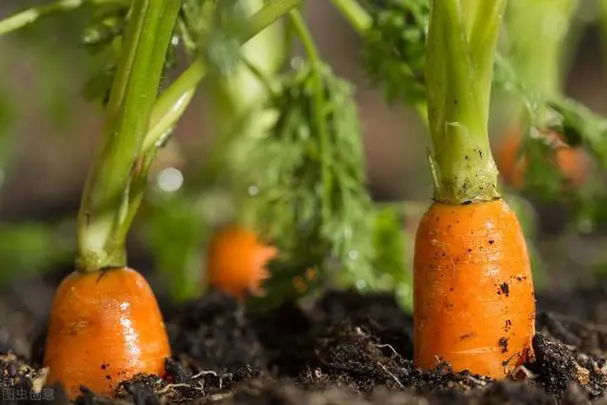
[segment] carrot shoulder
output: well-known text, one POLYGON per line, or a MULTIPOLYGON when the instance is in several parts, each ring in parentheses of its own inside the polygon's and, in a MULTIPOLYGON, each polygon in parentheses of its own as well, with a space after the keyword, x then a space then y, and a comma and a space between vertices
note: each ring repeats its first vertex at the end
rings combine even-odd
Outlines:
POLYGON ((461 0, 432 0, 431 8, 426 69, 428 96, 428 117, 433 150, 430 160, 434 181, 434 202, 421 220, 416 234, 414 260, 414 364, 425 369, 431 369, 445 361, 456 371, 466 371, 502 379, 517 365, 532 357, 535 305, 529 258, 521 228, 515 215, 501 198, 497 185, 497 170, 491 154, 487 127, 494 53, 505 0, 472 3, 461 0))
POLYGON ((111 396, 120 382, 139 373, 163 375, 165 359, 170 356, 170 348, 162 317, 153 293, 145 279, 137 271, 127 268, 119 268, 100 272, 79 273, 75 272, 66 277, 56 292, 51 315, 44 362, 49 368, 48 382, 52 384, 58 382, 63 384, 70 398, 78 395, 81 384, 98 394, 111 396))

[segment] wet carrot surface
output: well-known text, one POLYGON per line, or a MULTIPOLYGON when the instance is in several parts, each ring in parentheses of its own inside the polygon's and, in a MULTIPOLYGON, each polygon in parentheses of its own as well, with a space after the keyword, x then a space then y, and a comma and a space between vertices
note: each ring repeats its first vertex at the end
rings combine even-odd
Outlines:
POLYGON ((164 360, 170 355, 170 347, 161 314, 152 291, 145 279, 137 271, 127 268, 121 268, 104 271, 84 273, 75 272, 67 276, 57 290, 52 309, 44 359, 45 366, 49 367, 48 383, 61 382, 71 399, 80 394, 79 385, 84 385, 96 393, 111 396, 120 382, 138 373, 164 374, 164 360))
POLYGON ((414 264, 414 338, 415 342, 414 361, 416 366, 431 370, 441 361, 447 361, 457 371, 466 370, 501 379, 532 354, 531 340, 534 334, 535 301, 528 255, 524 238, 516 216, 502 199, 492 201, 460 205, 434 203, 422 218, 417 231, 414 264))

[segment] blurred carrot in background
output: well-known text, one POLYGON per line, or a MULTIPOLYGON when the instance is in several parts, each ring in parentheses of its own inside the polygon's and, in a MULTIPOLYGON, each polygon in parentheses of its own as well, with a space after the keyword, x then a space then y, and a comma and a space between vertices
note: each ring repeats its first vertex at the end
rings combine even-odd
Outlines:
POLYGON ((208 261, 206 268, 210 285, 224 292, 242 299, 246 293, 261 294, 261 283, 269 276, 266 267, 267 262, 277 254, 276 248, 262 244, 259 240, 255 232, 242 226, 232 225, 218 230, 212 237, 207 255, 208 261))
MULTIPOLYGON (((508 55, 519 79, 526 86, 527 90, 543 98, 555 97, 561 95, 564 74, 563 67, 568 65, 564 63, 565 47, 573 16, 578 6, 578 0, 539 0, 532 3, 525 0, 511 0, 508 4, 505 21, 510 28, 507 32, 508 55)), ((514 122, 507 124, 494 149, 498 168, 507 185, 521 189, 525 184, 528 163, 525 154, 525 146, 530 135, 526 129, 526 124, 519 122, 526 119, 521 112, 522 107, 513 101, 511 114, 506 115, 514 122)), ((567 185, 571 187, 580 187, 587 180, 589 167, 589 158, 583 150, 567 145, 565 138, 554 132, 536 134, 552 149, 542 164, 555 165, 561 173, 567 185)), ((546 111, 538 111, 542 119, 548 119, 546 111)))

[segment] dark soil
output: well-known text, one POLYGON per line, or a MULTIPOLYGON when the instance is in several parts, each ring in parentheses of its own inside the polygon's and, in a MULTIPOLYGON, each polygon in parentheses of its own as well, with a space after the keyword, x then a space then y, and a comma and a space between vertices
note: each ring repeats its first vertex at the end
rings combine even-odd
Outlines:
MULTIPOLYGON (((607 293, 599 287, 594 289, 539 299, 538 332, 534 340, 536 362, 518 368, 509 381, 498 382, 467 373, 452 373, 446 364, 431 372, 421 372, 412 366, 412 318, 400 310, 393 298, 385 295, 362 296, 352 292, 329 293, 308 311, 290 303, 266 315, 250 314, 237 302, 215 293, 181 307, 165 311, 174 357, 166 361, 167 375, 162 377, 140 375, 121 385, 114 400, 98 397, 83 387, 78 404, 154 404, 173 403, 277 405, 334 405, 485 404, 572 404, 607 403, 607 363, 604 358, 607 347, 607 315, 598 309, 607 306, 607 293)), ((5 404, 29 397, 31 404, 52 399, 54 403, 68 403, 59 387, 43 387, 45 376, 39 362, 45 315, 24 307, 12 292, 0 297, 0 384, 5 404), (4 322, 6 313, 14 320, 4 322)))

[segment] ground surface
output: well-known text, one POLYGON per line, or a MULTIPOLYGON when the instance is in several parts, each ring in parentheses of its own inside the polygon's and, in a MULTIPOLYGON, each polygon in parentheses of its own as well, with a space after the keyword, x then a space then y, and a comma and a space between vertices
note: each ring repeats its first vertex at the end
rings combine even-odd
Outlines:
MULTIPOLYGON (((175 356, 166 363, 168 372, 164 379, 153 376, 140 376, 122 385, 115 401, 97 397, 85 390, 77 403, 86 404, 132 403, 149 404, 182 402, 203 404, 300 405, 513 404, 568 404, 607 403, 607 362, 603 359, 607 348, 607 293, 601 287, 539 298, 538 333, 534 341, 537 361, 518 370, 515 377, 519 381, 495 382, 465 373, 456 375, 445 368, 423 373, 412 367, 411 317, 400 310, 391 297, 382 295, 364 296, 349 292, 328 294, 311 309, 303 311, 291 303, 265 316, 248 314, 242 306, 224 296, 213 294, 181 308, 164 310, 175 356)), ((40 285, 20 287, 18 296, 7 294, 0 297, 0 383, 3 388, 4 403, 10 394, 16 398, 37 388, 41 395, 30 402, 39 403, 51 392, 55 403, 66 403, 60 390, 40 390, 45 379, 39 365, 44 316, 22 298, 29 287, 35 289, 30 294, 45 295, 40 285)))

